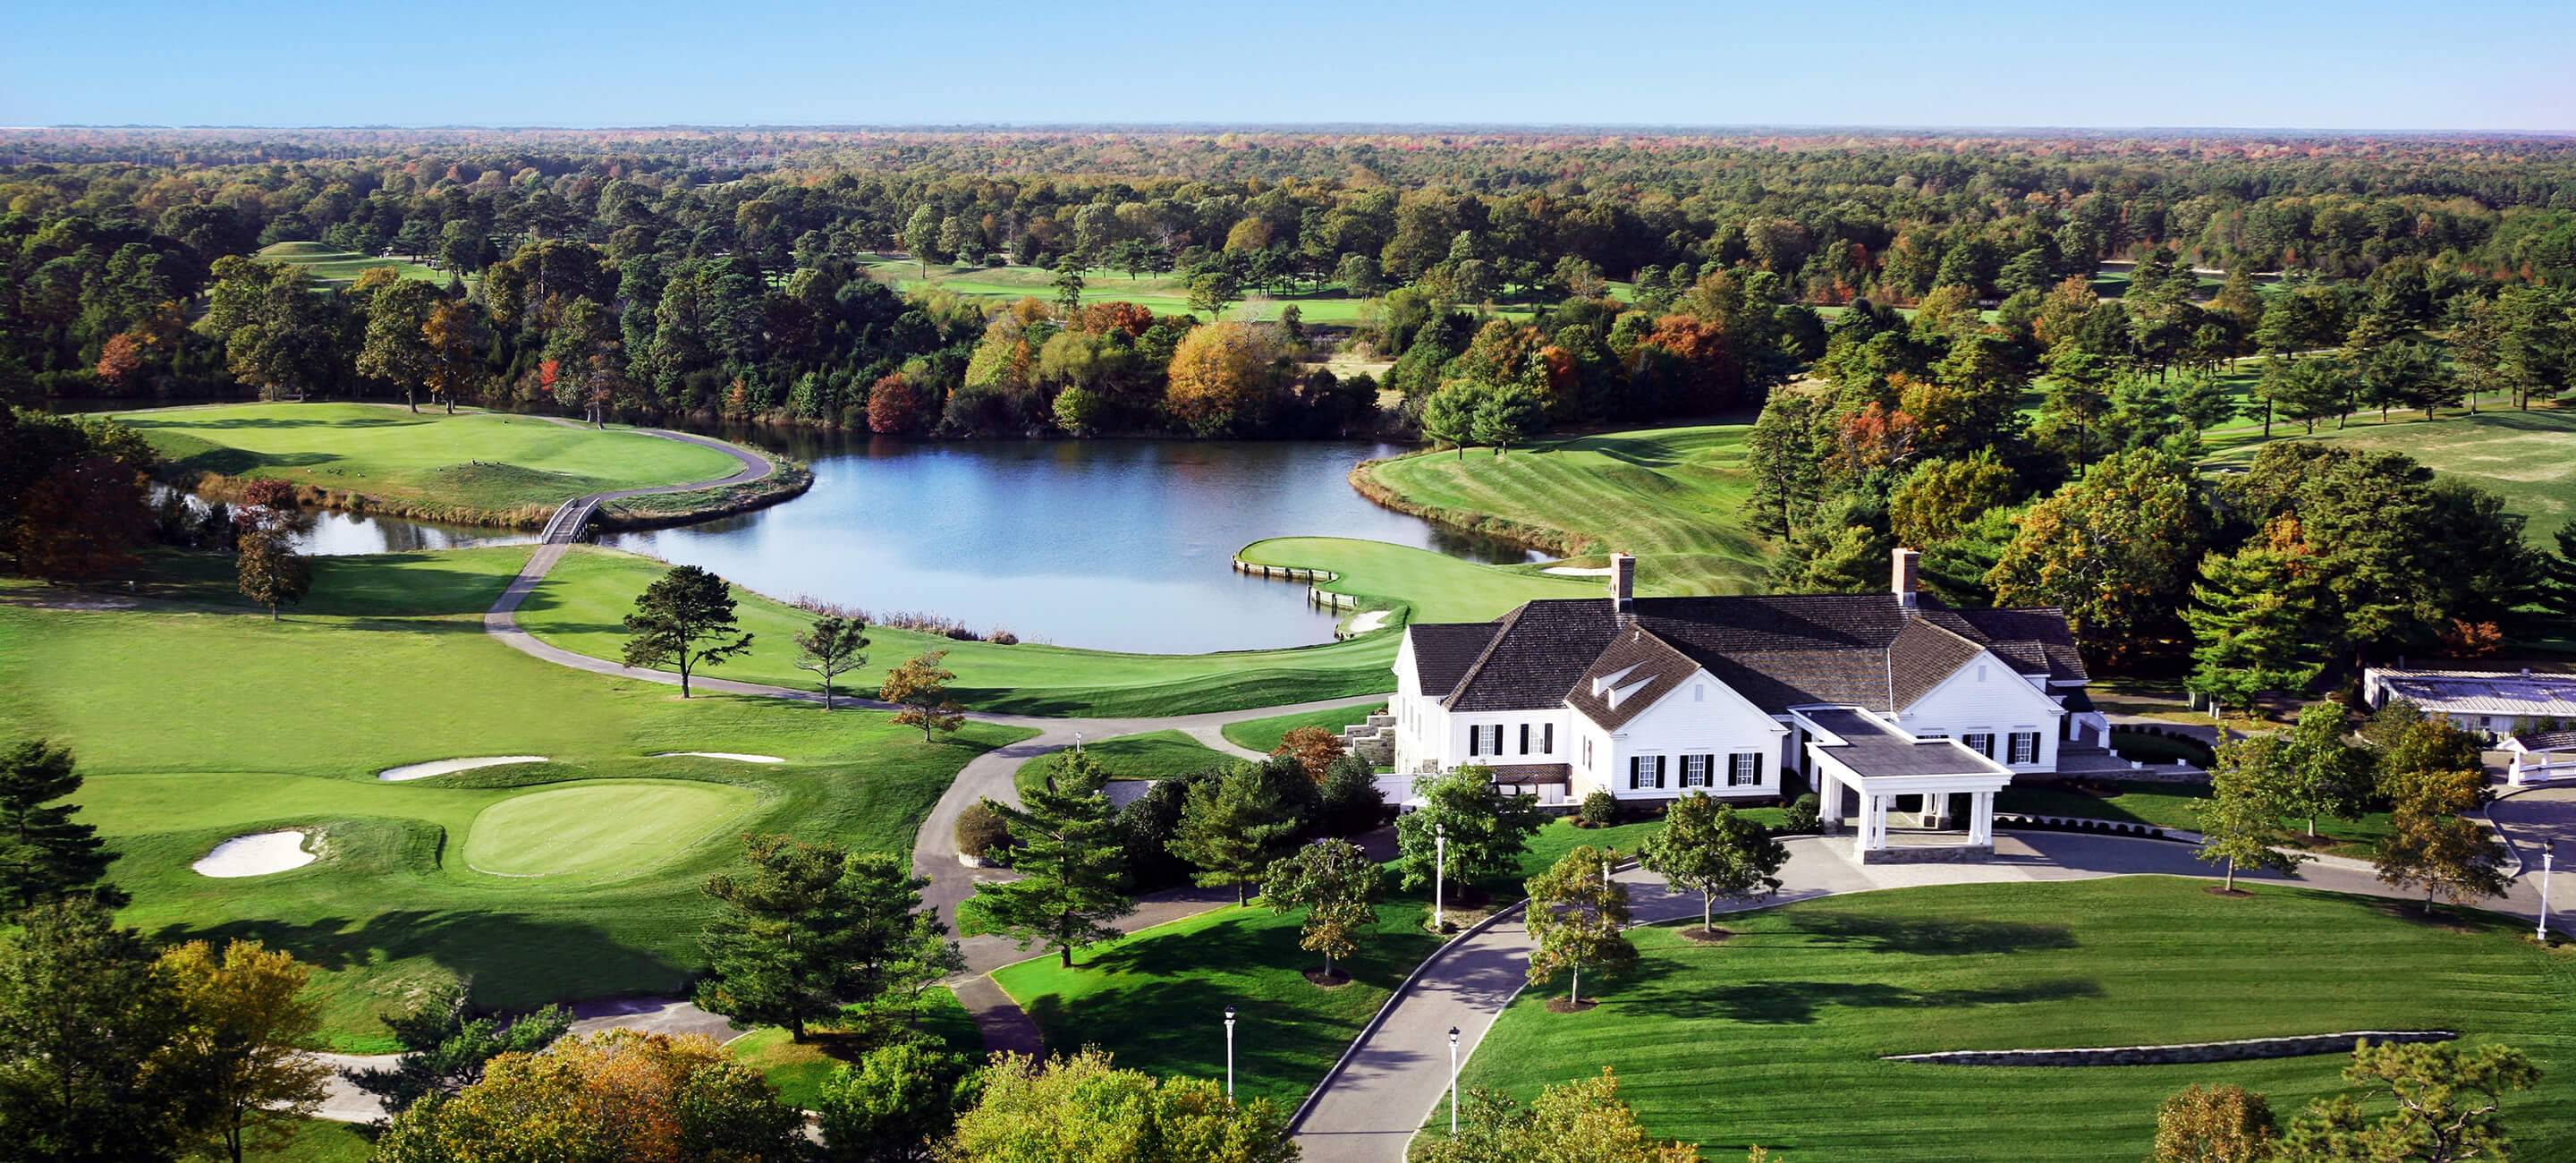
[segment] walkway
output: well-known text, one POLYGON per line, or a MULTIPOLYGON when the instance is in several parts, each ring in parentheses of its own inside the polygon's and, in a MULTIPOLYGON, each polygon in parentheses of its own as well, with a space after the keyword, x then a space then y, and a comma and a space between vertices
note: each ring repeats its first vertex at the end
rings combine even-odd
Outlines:
MULTIPOLYGON (((1402 1163, 1410 1139, 1446 1096, 1449 1028, 1459 1029, 1462 1049, 1468 1055, 1523 985, 1533 942, 1515 913, 1488 928, 1444 947, 1362 1035, 1299 1111, 1292 1128, 1306 1163, 1402 1163)), ((1996 859, 1984 864, 1861 865, 1853 859, 1848 835, 1787 840, 1792 857, 1781 873, 1785 890, 1765 906, 1862 891, 1941 884, 2057 881, 2143 874, 2209 877, 2214 866, 2196 860, 2190 846, 2160 841, 2077 834, 1998 833, 1996 859)), ((2293 880, 2308 887, 2370 896, 2416 898, 2387 889, 2361 862, 2331 858, 2308 864, 2295 879, 2268 875, 2240 879, 2293 880)), ((1641 924, 1698 916, 1699 896, 1670 890, 1650 873, 1632 869, 1617 876, 1632 887, 1634 916, 1641 924)), ((2529 876, 2515 881, 2495 911, 2536 920, 2538 888, 2529 876)))

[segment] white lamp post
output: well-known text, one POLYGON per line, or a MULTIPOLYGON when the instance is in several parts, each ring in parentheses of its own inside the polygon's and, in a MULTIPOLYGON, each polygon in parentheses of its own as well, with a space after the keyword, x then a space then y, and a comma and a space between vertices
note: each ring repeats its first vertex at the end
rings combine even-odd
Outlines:
POLYGON ((2536 937, 2543 945, 2547 945, 2549 938, 2548 922, 2549 912, 2549 897, 2554 861, 2554 846, 2543 846, 2543 873, 2540 883, 2540 903, 2538 927, 2536 937))
POLYGON ((1435 823, 1435 905, 1434 932, 1446 931, 1443 907, 1445 903, 1445 824, 1435 823))
POLYGON ((1234 1049, 1234 1031, 1236 1020, 1236 1008, 1228 1005, 1225 1011, 1227 1089, 1228 1100, 1230 1104, 1234 1101, 1235 1092, 1234 1049))
POLYGON ((1074 750, 1078 755, 1082 751, 1083 734, 1078 731, 1074 733, 1074 750))
POLYGON ((1458 1061, 1460 1034, 1459 1028, 1452 1026, 1448 1032, 1451 1068, 1450 1095, 1450 1135, 1454 1139, 1457 1133, 1457 1097, 1459 1066, 1458 1061))

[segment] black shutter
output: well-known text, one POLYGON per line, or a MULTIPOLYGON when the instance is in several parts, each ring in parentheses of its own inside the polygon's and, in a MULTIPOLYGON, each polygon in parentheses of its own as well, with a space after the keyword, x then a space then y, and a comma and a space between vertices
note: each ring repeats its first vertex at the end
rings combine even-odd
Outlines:
POLYGON ((1524 723, 1519 726, 1519 752, 1525 756, 1530 754, 1531 731, 1530 724, 1524 723))
POLYGON ((1471 725, 1469 733, 1470 757, 1481 755, 1480 747, 1482 738, 1482 726, 1471 725))
POLYGON ((1553 740, 1554 732, 1552 722, 1542 725, 1541 741, 1543 754, 1553 755, 1553 740))
POLYGON ((1629 784, 1630 790, 1636 790, 1643 787, 1644 756, 1632 756, 1629 777, 1629 784))
POLYGON ((1659 790, 1666 788, 1666 757, 1658 754, 1655 758, 1654 771, 1654 787, 1659 790))
POLYGON ((1764 781, 1764 753, 1757 752, 1753 754, 1754 761, 1752 768, 1753 784, 1759 787, 1764 781))

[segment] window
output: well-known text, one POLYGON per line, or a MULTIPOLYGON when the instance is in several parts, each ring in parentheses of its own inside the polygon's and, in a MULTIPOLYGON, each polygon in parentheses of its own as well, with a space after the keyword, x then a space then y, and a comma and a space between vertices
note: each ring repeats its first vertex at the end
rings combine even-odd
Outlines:
POLYGON ((1695 684, 1693 688, 1693 702, 1706 702, 1707 688, 1703 685, 1697 685, 1695 684))
POLYGON ((1541 754, 1553 755, 1553 745, 1554 729, 1552 723, 1542 724, 1541 741, 1541 754))
POLYGON ((1581 765, 1588 770, 1593 767, 1593 756, 1592 741, 1588 736, 1581 740, 1581 765))
POLYGON ((1762 754, 1757 753, 1734 753, 1731 758, 1728 780, 1728 786, 1759 786, 1762 781, 1762 754))
POLYGON ((1524 723, 1519 726, 1519 753, 1525 756, 1531 753, 1531 724, 1524 723))
POLYGON ((1970 732, 1962 736, 1963 745, 1990 760, 1994 757, 1994 738, 1991 732, 1970 732))
POLYGON ((2038 761, 2040 732, 2012 732, 2009 739, 2010 755, 2009 762, 2013 764, 2032 764, 2038 761))
POLYGON ((1711 756, 1695 754, 1685 756, 1683 766, 1680 786, 1685 789, 1699 787, 1711 786, 1709 767, 1711 756))
POLYGON ((1640 755, 1632 757, 1629 784, 1630 790, 1659 789, 1665 787, 1666 772, 1665 757, 1658 755, 1652 756, 1640 755))

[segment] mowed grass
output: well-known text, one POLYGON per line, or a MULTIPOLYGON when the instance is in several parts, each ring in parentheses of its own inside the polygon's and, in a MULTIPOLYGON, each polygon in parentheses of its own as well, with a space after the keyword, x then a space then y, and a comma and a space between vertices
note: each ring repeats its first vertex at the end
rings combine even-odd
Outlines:
MULTIPOLYGON (((2109 781, 2105 786, 2113 795, 2098 795, 2075 789, 2044 784, 2007 787, 1995 802, 1996 810, 2146 824, 2195 832, 2201 828, 2197 807, 2210 801, 2208 786, 2140 781, 2109 781)), ((2306 837, 2306 818, 2288 819, 2302 846, 2366 859, 2394 829, 2388 811, 2372 811, 2351 822, 2327 816, 2315 821, 2318 835, 2313 841, 2306 837)))
POLYGON ((1494 566, 1465 561, 1437 552, 1377 541, 1332 537, 1282 537, 1258 541, 1238 551, 1236 557, 1251 564, 1325 570, 1339 576, 1319 587, 1358 598, 1367 609, 1404 609, 1408 621, 1433 622, 1486 621, 1535 598, 1603 597, 1606 593, 1602 579, 1543 574, 1538 566, 1494 566))
MULTIPOLYGON (((2330 420, 2321 422, 2313 436, 2303 433, 2299 425, 2275 423, 2273 440, 2314 440, 2357 449, 2404 453, 2446 475, 2455 476, 2501 494, 2508 510, 2529 517, 2527 535, 2543 543, 2554 531, 2576 517, 2576 458, 2568 452, 2576 443, 2576 410, 2486 411, 2474 416, 2447 413, 2429 421, 2416 414, 2394 414, 2383 424, 2376 413, 2354 415, 2341 430, 2330 420)), ((2248 466, 2264 442, 2258 427, 2213 438, 2211 463, 2223 466, 2248 466)))
POLYGON ((299 1121, 295 1137, 283 1146, 265 1150, 246 1150, 244 1158, 260 1160, 264 1163, 365 1163, 374 1158, 374 1144, 365 1127, 315 1118, 299 1121))
POLYGON ((908 852, 923 817, 969 758, 1027 732, 978 724, 935 744, 875 713, 756 698, 677 698, 671 687, 576 672, 523 656, 481 633, 480 613, 525 558, 523 547, 317 559, 314 598, 279 624, 231 596, 222 558, 166 558, 137 610, 82 611, 42 607, 69 595, 22 582, 0 583, 0 738, 44 736, 73 749, 88 783, 73 800, 122 856, 110 876, 135 897, 124 917, 158 940, 255 938, 314 963, 329 1036, 347 1050, 384 1049, 380 1016, 460 979, 471 982, 477 1002, 495 1007, 680 990, 698 969, 697 933, 712 911, 698 884, 739 858, 738 832, 779 832, 867 851, 908 852), (218 881, 188 867, 226 838, 283 827, 307 831, 322 859, 283 874, 218 881), (634 784, 582 814, 554 796, 593 780, 646 781, 746 806, 720 826, 710 817, 661 819, 635 811, 634 784), (550 761, 390 784, 374 773, 394 765, 456 756, 543 755, 550 761), (501 849, 578 874, 505 877, 474 871, 468 857, 497 843, 476 834, 497 806, 501 849), (782 755, 779 766, 649 755, 700 749, 782 755), (656 842, 604 850, 617 835, 572 833, 619 819, 656 842), (513 821, 523 797, 541 808, 513 821))
POLYGON ((588 780, 516 795, 483 809, 471 823, 464 846, 465 861, 474 870, 498 876, 615 880, 646 872, 726 829, 757 805, 761 797, 754 789, 723 784, 646 780, 588 780))
POLYGON ((764 1027, 727 1041, 726 1049, 740 1062, 762 1073, 790 1105, 809 1111, 819 1107, 826 1081, 840 1067, 854 1062, 875 1047, 909 1030, 926 1036, 978 1066, 986 1060, 982 1039, 972 1019, 948 988, 935 986, 925 990, 909 1023, 893 1016, 886 1028, 877 1028, 863 1011, 853 1010, 851 1023, 844 1030, 809 1029, 807 1042, 795 1043, 783 1027, 764 1027))
POLYGON ((355 251, 342 250, 319 242, 280 242, 263 248, 254 256, 263 261, 301 267, 311 272, 324 289, 337 290, 352 284, 367 269, 378 266, 392 268, 401 278, 425 281, 444 287, 451 283, 452 274, 410 260, 366 255, 355 251))
MULTIPOLYGON (((1214 767, 1240 762, 1238 758, 1208 747, 1182 732, 1170 730, 1086 742, 1082 747, 1086 755, 1099 761, 1113 779, 1158 779, 1187 775, 1214 767)), ((1033 787, 1042 787, 1054 754, 1033 757, 1015 771, 1015 784, 1024 791, 1033 787)))
POLYGON ((596 491, 678 484, 730 477, 739 466, 716 450, 619 429, 594 430, 534 417, 483 413, 410 412, 396 405, 265 403, 153 410, 118 415, 180 469, 288 480, 296 484, 356 494, 383 508, 423 516, 485 521, 553 507, 572 497, 596 491))
POLYGON ((1359 706, 1298 713, 1226 724, 1219 731, 1225 739, 1241 747, 1267 754, 1275 750, 1288 732, 1305 727, 1317 727, 1337 735, 1346 727, 1362 723, 1372 714, 1382 712, 1385 704, 1359 706))
MULTIPOLYGON (((959 294, 1012 299, 1031 297, 1054 302, 1054 270, 1030 266, 966 267, 931 262, 926 268, 910 259, 886 258, 866 264, 872 276, 906 291, 936 288, 959 294)), ((1286 306, 1296 306, 1305 325, 1348 326, 1361 322, 1370 300, 1354 296, 1337 284, 1310 291, 1302 289, 1286 294, 1249 296, 1228 309, 1224 318, 1241 321, 1277 321, 1286 306)), ((1192 315, 1186 281, 1170 275, 1131 276, 1107 267, 1085 271, 1082 302, 1132 302, 1160 314, 1192 315)), ((1495 313, 1504 318, 1527 319, 1535 309, 1526 303, 1497 305, 1495 313)))
MULTIPOLYGON (((1256 707, 1382 692, 1393 687, 1394 634, 1376 634, 1325 645, 1280 650, 1171 655, 1101 652, 1030 643, 1004 646, 871 626, 867 666, 838 680, 842 690, 873 694, 888 669, 924 652, 947 651, 944 665, 958 676, 950 692, 964 706, 984 710, 1058 716, 1170 715, 1256 707)), ((652 559, 595 547, 576 547, 537 588, 519 613, 520 625, 550 644, 601 658, 618 659, 626 635, 621 622, 639 593, 670 567, 652 559)), ((809 627, 815 615, 736 587, 741 624, 755 635, 752 651, 705 673, 731 679, 811 690, 819 688, 812 673, 795 667, 794 636, 809 627)))
MULTIPOLYGON (((1599 556, 1618 550, 1638 555, 1640 592, 1665 595, 1760 592, 1767 583, 1771 545, 1744 522, 1752 482, 1744 462, 1745 423, 1695 425, 1542 441, 1498 457, 1489 450, 1426 452, 1378 462, 1360 470, 1434 519, 1457 526, 1548 530, 1585 544, 1596 566, 1599 556)), ((1597 578, 1585 580, 1598 593, 1597 578)))
POLYGON ((1376 909, 1378 921, 1355 958, 1337 965, 1352 975, 1350 983, 1328 990, 1308 982, 1303 971, 1322 966, 1321 956, 1298 948, 1304 911, 1275 914, 1264 904, 1224 908, 1079 951, 1071 971, 1047 955, 998 970, 993 977, 1036 1021, 1051 1051, 1071 1052, 1092 1045, 1112 1052, 1119 1065, 1158 1074, 1223 1079, 1225 1067, 1224 1008, 1238 1008, 1236 1060, 1238 1095, 1267 1098, 1293 1110, 1395 988, 1440 942, 1420 926, 1428 895, 1396 892, 1390 875, 1388 896, 1376 909))
POLYGON ((1464 1085, 1500 1087, 1526 1100, 1542 1087, 1616 1068, 1621 1094, 1655 1136, 1700 1144, 1709 1159, 1740 1159, 1753 1143, 1795 1159, 2095 1161, 2146 1156, 2160 1100, 2187 1085, 2236 1083, 2267 1094, 2275 1113, 2296 1113, 2314 1096, 2342 1093, 2343 1055, 2187 1066, 1987 1069, 1890 1062, 1879 1056, 1948 1050, 2133 1045, 2362 1030, 2448 1029, 2527 1051, 2545 1071, 2541 1088, 2506 1097, 2504 1118, 2522 1158, 2576 1158, 2576 1089, 2556 1083, 2576 1068, 2576 1010, 2563 1001, 2576 980, 2576 954, 2532 947, 2517 924, 2487 916, 2428 925, 2404 905, 2266 885, 2244 900, 2210 896, 2199 881, 2158 877, 2055 884, 1998 884, 1868 892, 1730 916, 1735 937, 1718 946, 1692 946, 1662 927, 1633 933, 1645 960, 1628 978, 1584 984, 1603 1004, 1580 1015, 1549 1014, 1542 1004, 1563 987, 1522 993, 1467 1062, 1464 1085))

